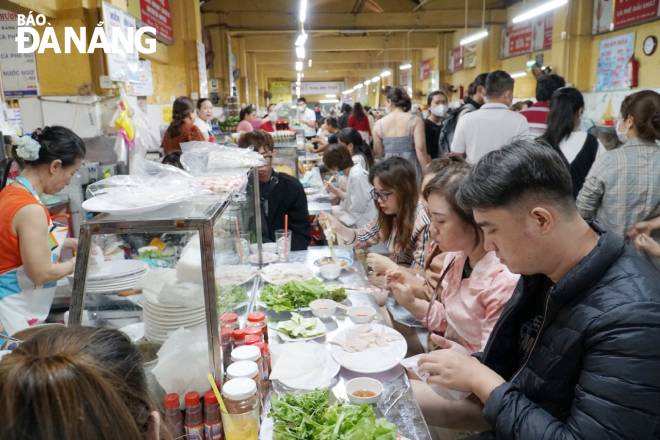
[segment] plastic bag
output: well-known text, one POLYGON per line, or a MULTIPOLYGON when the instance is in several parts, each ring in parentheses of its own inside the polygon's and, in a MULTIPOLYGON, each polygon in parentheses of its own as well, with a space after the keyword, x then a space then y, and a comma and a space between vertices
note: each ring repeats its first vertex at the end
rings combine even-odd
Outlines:
POLYGON ((247 169, 253 167, 267 164, 260 154, 248 149, 233 147, 221 146, 214 143, 201 141, 190 141, 181 144, 182 153, 180 161, 185 170, 195 176, 201 176, 218 175, 218 172, 225 171, 228 169, 247 169))
POLYGON ((196 391, 202 395, 209 389, 207 379, 209 364, 207 334, 205 325, 188 329, 180 328, 171 334, 158 351, 158 362, 152 371, 161 386, 169 393, 177 393, 182 396, 189 391, 196 391))

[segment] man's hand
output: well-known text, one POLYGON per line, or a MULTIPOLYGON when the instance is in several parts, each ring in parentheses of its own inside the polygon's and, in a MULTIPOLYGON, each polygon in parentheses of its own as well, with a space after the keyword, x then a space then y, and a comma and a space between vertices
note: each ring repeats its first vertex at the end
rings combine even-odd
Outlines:
POLYGON ((444 349, 420 356, 419 369, 420 373, 425 372, 430 375, 426 382, 440 385, 450 389, 473 393, 484 403, 495 388, 506 381, 499 375, 482 364, 476 358, 458 352, 454 350, 444 349))

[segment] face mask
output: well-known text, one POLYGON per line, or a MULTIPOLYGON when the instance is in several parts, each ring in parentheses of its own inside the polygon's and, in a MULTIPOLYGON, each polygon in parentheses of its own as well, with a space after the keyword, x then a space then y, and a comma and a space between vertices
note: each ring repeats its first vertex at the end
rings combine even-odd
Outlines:
POLYGON ((624 127, 622 128, 621 129, 623 121, 618 119, 617 123, 616 128, 616 133, 618 138, 622 143, 626 143, 628 141, 628 137, 627 132, 628 134, 628 129, 624 127))
POLYGON ((304 111, 306 108, 306 106, 304 105, 298 105, 298 110, 300 111, 304 111))
POLYGON ((444 104, 438 104, 440 105, 432 106, 431 108, 431 112, 434 116, 439 117, 444 117, 446 114, 447 110, 447 106, 444 104))
POLYGON ((272 122, 276 122, 277 120, 277 114, 273 112, 269 114, 269 120, 272 122))

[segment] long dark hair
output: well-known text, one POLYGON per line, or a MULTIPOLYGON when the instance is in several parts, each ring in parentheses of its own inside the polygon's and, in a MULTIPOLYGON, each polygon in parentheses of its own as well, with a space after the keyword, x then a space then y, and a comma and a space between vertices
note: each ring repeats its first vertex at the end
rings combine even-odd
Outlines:
POLYGON ((353 107, 353 115, 357 120, 361 120, 365 118, 367 116, 361 103, 360 102, 356 102, 353 107))
POLYGON ((555 149, 559 151, 559 146, 562 140, 566 139, 575 130, 575 122, 578 116, 580 110, 584 108, 584 100, 581 92, 572 87, 563 87, 555 91, 551 97, 550 108, 547 121, 547 128, 541 139, 546 142, 555 149))
POLYGON ((180 129, 185 119, 195 112, 195 107, 191 99, 185 96, 181 96, 176 98, 173 104, 172 111, 172 120, 167 130, 167 131, 171 137, 175 137, 179 136, 181 132, 180 129))
MULTIPOLYGON (((126 335, 116 330, 86 327, 63 327, 39 330, 27 339, 0 362, 0 415, 5 422, 0 425, 0 438, 10 440, 29 438, 37 440, 113 439, 144 440, 152 428, 150 413, 157 407, 150 401, 142 356, 126 335)), ((165 430, 161 433, 167 438, 172 438, 165 430)))
POLYGON ((367 171, 374 165, 374 157, 370 146, 364 143, 364 140, 360 134, 356 129, 349 127, 341 129, 337 134, 337 137, 340 142, 346 145, 351 144, 353 145, 353 155, 361 154, 364 158, 367 166, 367 171))
POLYGON ((376 201, 374 202, 378 211, 378 221, 381 239, 386 240, 396 230, 396 236, 394 240, 396 250, 403 251, 408 248, 414 228, 419 193, 417 183, 415 167, 407 160, 399 157, 391 157, 376 165, 370 171, 369 180, 373 187, 375 177, 379 179, 381 185, 393 191, 399 202, 399 209, 397 215, 385 215, 376 201))
POLYGON ((239 120, 242 121, 247 117, 245 116, 247 116, 255 111, 254 107, 250 104, 240 110, 239 115, 239 120))

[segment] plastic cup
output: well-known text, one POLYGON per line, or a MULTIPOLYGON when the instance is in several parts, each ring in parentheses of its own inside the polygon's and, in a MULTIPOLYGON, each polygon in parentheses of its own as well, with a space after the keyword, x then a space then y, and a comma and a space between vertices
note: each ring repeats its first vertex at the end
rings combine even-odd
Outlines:
POLYGON ((285 262, 289 261, 289 255, 291 251, 291 237, 292 235, 290 230, 286 232, 286 235, 284 230, 278 230, 275 232, 276 246, 276 252, 281 262, 285 262))
POLYGON ((230 414, 221 410, 221 414, 225 436, 225 440, 258 440, 260 426, 259 409, 258 405, 256 408, 248 412, 240 414, 230 414))

